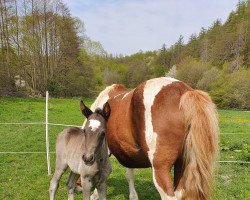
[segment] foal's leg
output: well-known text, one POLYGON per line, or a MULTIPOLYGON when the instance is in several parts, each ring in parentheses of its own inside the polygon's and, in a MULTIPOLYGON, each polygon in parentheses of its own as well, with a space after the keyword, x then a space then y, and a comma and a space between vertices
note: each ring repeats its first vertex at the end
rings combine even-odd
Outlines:
POLYGON ((84 200, 90 200, 90 194, 92 186, 92 183, 90 179, 88 178, 84 178, 86 177, 81 176, 81 181, 83 192, 83 194, 84 200))
POLYGON ((74 190, 76 186, 76 182, 79 177, 79 175, 74 173, 74 172, 71 171, 67 181, 68 198, 68 200, 74 200, 74 190))
POLYGON ((50 192, 50 200, 54 200, 56 191, 59 185, 59 181, 61 177, 65 171, 67 167, 67 164, 63 162, 63 160, 61 158, 57 157, 56 162, 56 166, 55 171, 50 183, 49 194, 50 192))
MULTIPOLYGON (((100 182, 97 186, 96 188, 97 188, 98 193, 97 198, 98 196, 100 197, 96 199, 102 200, 106 200, 107 192, 107 181, 108 177, 112 171, 112 167, 109 160, 107 160, 107 163, 104 170, 100 173, 102 173, 102 176, 100 178, 100 182)), ((92 200, 92 196, 93 196, 92 194, 91 199, 92 200)))
POLYGON ((106 194, 107 196, 106 189, 107 189, 106 182, 105 182, 101 183, 101 184, 97 186, 98 196, 99 196, 99 200, 106 200, 106 194))
POLYGON ((129 185, 129 199, 132 200, 138 200, 138 196, 136 190, 135 191, 134 180, 134 169, 130 168, 126 168, 126 173, 125 175, 129 185))

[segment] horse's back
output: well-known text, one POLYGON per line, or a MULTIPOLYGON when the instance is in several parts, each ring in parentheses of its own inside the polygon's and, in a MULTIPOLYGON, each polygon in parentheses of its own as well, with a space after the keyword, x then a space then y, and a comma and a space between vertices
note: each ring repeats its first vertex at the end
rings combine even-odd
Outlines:
POLYGON ((184 117, 183 112, 179 108, 180 100, 182 95, 187 91, 192 89, 185 84, 175 79, 162 77, 163 78, 158 78, 149 80, 139 85, 135 90, 132 103, 133 103, 133 121, 136 128, 137 141, 142 148, 147 154, 152 163, 154 153, 161 153, 166 156, 166 152, 176 151, 180 151, 184 138, 185 134, 185 130, 184 117))
POLYGON ((73 149, 74 149, 80 145, 82 145, 84 139, 83 130, 77 127, 70 127, 72 128, 67 128, 65 129, 58 135, 56 145, 56 149, 57 153, 61 152, 65 152, 70 151, 73 149))
POLYGON ((185 84, 175 79, 161 77, 163 78, 151 79, 141 84, 133 90, 120 96, 109 101, 111 106, 112 113, 108 123, 108 127, 109 131, 108 135, 110 147, 119 161, 124 165, 128 167, 149 167, 152 163, 152 156, 156 151, 166 154, 166 151, 179 151, 184 138, 185 131, 184 118, 183 114, 179 108, 179 104, 182 94, 192 89, 185 84), (156 149, 157 144, 160 144, 160 148, 156 149))

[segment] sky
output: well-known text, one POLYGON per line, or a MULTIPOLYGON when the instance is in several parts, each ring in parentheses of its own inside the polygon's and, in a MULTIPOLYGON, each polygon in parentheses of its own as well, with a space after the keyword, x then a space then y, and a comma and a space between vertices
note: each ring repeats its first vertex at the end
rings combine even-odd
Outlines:
POLYGON ((80 18, 84 23, 86 35, 95 41, 99 41, 107 52, 116 55, 122 54, 125 55, 130 55, 141 50, 143 51, 156 50, 161 48, 164 43, 168 48, 177 41, 180 35, 184 35, 184 40, 186 43, 192 33, 198 34, 202 27, 207 28, 218 18, 224 23, 232 9, 234 11, 239 0, 63 0, 69 8, 72 16, 80 18))

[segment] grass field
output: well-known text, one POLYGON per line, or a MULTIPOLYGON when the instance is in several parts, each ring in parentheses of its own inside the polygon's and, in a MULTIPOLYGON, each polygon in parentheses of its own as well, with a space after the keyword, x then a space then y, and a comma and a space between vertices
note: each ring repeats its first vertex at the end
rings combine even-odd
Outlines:
MULTIPOLYGON (((0 200, 43 200, 48 199, 48 188, 51 177, 47 175, 46 154, 0 154, 0 200)), ((244 111, 239 111, 219 110, 220 128, 221 131, 220 142, 221 155, 220 160, 235 160, 250 161, 250 112, 244 111), (222 134, 224 133, 233 133, 231 134, 222 134)), ((250 164, 228 163, 220 163, 216 177, 214 192, 214 199, 219 200, 233 199, 250 200, 250 164)), ((44 125, 0 125, 0 152, 38 152, 45 151, 45 129, 44 125)), ((45 122, 45 99, 0 98, 0 122, 45 122)), ((81 125, 84 120, 79 110, 79 99, 55 99, 51 98, 49 106, 49 122, 54 123, 81 125)), ((108 199, 117 200, 121 200, 128 199, 128 185, 124 176, 125 169, 112 157, 112 163, 113 171, 108 180, 108 199)), ((135 184, 140 200, 146 200, 150 199, 156 200, 160 198, 152 182, 151 169, 144 169, 142 170, 137 170, 135 184)), ((55 126, 49 126, 50 142, 50 147, 51 151, 55 151, 55 142, 57 134, 65 127, 55 126)), ((68 173, 63 176, 56 198, 62 200, 67 199, 67 193, 65 184, 68 173)), ((54 170, 55 154, 51 154, 52 171, 54 170)), ((89 105, 92 103, 91 98, 84 101, 89 105)), ((82 196, 78 194, 74 199, 82 199, 82 196)))

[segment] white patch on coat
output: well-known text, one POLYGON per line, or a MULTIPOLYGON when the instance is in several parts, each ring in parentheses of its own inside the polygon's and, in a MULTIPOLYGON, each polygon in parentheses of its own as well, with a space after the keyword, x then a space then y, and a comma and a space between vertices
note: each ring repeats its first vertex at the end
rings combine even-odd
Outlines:
MULTIPOLYGON (((98 96, 92 105, 91 105, 90 109, 93 111, 94 111, 98 108, 101 108, 102 109, 104 104, 108 101, 109 97, 109 95, 108 95, 111 90, 114 89, 114 88, 116 84, 113 84, 113 85, 106 87, 98 96)), ((87 121, 86 118, 83 123, 82 127, 83 129, 87 121)))
POLYGON ((129 92, 125 93, 125 94, 122 98, 122 99, 126 98, 126 96, 131 92, 129 92))
POLYGON ((116 84, 113 84, 113 85, 106 87, 98 96, 94 102, 91 106, 91 110, 93 110, 93 111, 98 108, 102 108, 104 104, 108 101, 109 97, 109 95, 108 95, 111 90, 114 89, 114 88, 116 84))
POLYGON ((162 78, 157 78, 149 80, 146 82, 143 95, 144 100, 143 101, 145 108, 145 134, 146 142, 148 146, 149 149, 148 154, 149 159, 152 165, 153 165, 153 157, 155 152, 157 137, 157 133, 155 133, 153 129, 152 118, 151 107, 152 107, 154 103, 155 97, 160 91, 163 87, 168 85, 179 80, 177 80, 173 78, 165 77, 160 77, 162 78))
POLYGON ((181 200, 183 196, 183 189, 179 190, 178 190, 174 192, 177 199, 177 200, 181 200))
POLYGON ((91 131, 95 131, 100 127, 101 123, 99 120, 96 120, 93 119, 89 120, 89 126, 91 129, 91 131))
POLYGON ((155 175, 154 168, 152 168, 153 174, 153 180, 154 184, 160 195, 162 200, 179 200, 174 196, 168 196, 164 191, 158 184, 156 180, 155 175))
POLYGON ((115 99, 120 96, 124 94, 125 93, 120 93, 122 94, 119 94, 113 97, 115 99))

